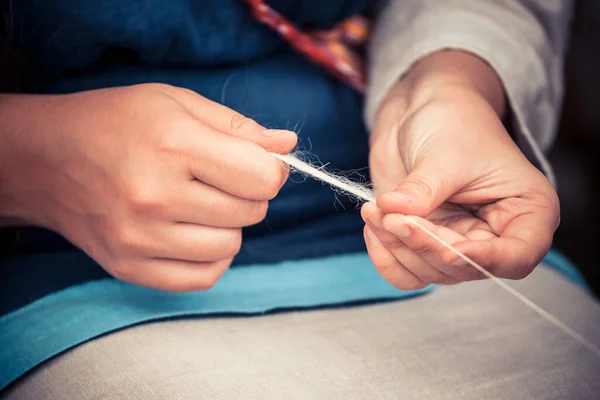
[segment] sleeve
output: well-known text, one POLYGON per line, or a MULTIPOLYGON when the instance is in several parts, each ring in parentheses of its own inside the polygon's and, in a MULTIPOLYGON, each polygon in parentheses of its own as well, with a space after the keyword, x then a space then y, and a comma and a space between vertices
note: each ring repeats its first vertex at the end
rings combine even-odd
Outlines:
POLYGON ((416 61, 430 53, 444 49, 458 49, 471 52, 483 59, 494 68, 504 85, 512 115, 513 132, 522 151, 554 182, 553 172, 544 156, 555 137, 562 104, 564 55, 568 42, 572 9, 572 0, 387 0, 379 9, 369 47, 368 84, 366 96, 365 117, 368 127, 372 127, 378 108, 390 89, 416 61))

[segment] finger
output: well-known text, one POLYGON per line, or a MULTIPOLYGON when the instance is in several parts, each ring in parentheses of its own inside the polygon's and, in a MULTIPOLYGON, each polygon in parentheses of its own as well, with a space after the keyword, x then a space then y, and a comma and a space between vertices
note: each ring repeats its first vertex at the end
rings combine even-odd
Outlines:
POLYGON ((184 107, 188 113, 216 131, 254 142, 268 151, 283 154, 290 152, 296 145, 298 140, 297 136, 294 132, 285 130, 268 130, 252 119, 246 117, 230 108, 206 98, 188 89, 175 90, 172 94, 184 107))
POLYGON ((368 253, 375 267, 382 277, 396 288, 407 291, 416 290, 426 287, 428 285, 421 281, 401 264, 398 261, 385 247, 379 240, 376 235, 372 232, 368 226, 364 227, 364 237, 368 253))
MULTIPOLYGON (((521 279, 527 276, 541 261, 551 247, 553 236, 559 222, 558 200, 553 192, 540 199, 529 199, 523 198, 506 200, 483 208, 479 211, 479 216, 489 222, 500 237, 482 241, 456 243, 456 247, 498 277, 510 279, 521 279)), ((462 260, 455 259, 458 264, 462 260)))
POLYGON ((224 191, 234 196, 250 200, 270 200, 275 197, 286 180, 290 169, 266 151, 254 143, 217 132, 207 127, 203 127, 203 134, 198 138, 190 141, 188 147, 189 155, 188 170, 193 177, 200 181, 224 191))
POLYGON ((110 272, 117 278, 140 286, 174 292, 179 292, 202 291, 210 289, 222 276, 227 271, 232 261, 231 257, 228 259, 203 263, 197 263, 178 260, 152 259, 130 264, 124 267, 110 272))
POLYGON ((445 164, 441 158, 430 157, 425 161, 417 164, 413 170, 406 178, 394 191, 381 194, 377 199, 377 205, 384 212, 425 217, 430 214, 457 191, 460 187, 459 179, 464 174, 457 174, 445 164))
POLYGON ((371 209, 367 208, 364 212, 364 216, 367 217, 367 224, 371 230, 388 250, 401 264, 421 281, 427 283, 443 284, 447 285, 459 283, 458 281, 444 271, 436 268, 420 255, 407 246, 400 238, 391 232, 384 229, 383 224, 383 218, 384 214, 379 211, 369 214, 371 209))
POLYGON ((394 249, 402 247, 405 247, 404 243, 395 235, 392 233, 383 229, 382 222, 384 214, 374 203, 368 202, 363 205, 361 209, 361 216, 363 220, 370 228, 384 246, 389 249, 394 249))
POLYGON ((371 230, 394 257, 408 270, 420 280, 426 283, 449 284, 457 283, 455 279, 434 268, 418 254, 414 252, 397 236, 391 232, 384 229, 383 222, 384 215, 373 203, 369 203, 362 207, 362 215, 371 230))
MULTIPOLYGON (((472 241, 460 242, 455 245, 456 249, 460 251, 494 275, 499 278, 512 279, 522 279, 528 276, 533 270, 540 263, 551 247, 551 241, 547 241, 545 244, 533 245, 529 242, 519 238, 509 237, 501 237, 480 241, 472 241)), ((460 265, 465 265, 464 261, 452 255, 448 255, 448 259, 454 257, 454 262, 460 265)))
POLYGON ((234 196, 216 188, 209 186, 197 181, 193 181, 189 185, 185 185, 178 191, 172 190, 173 194, 168 202, 170 207, 166 207, 165 216, 171 221, 225 228, 239 228, 249 226, 260 222, 265 218, 268 207, 268 201, 249 200, 234 196))
POLYGON ((449 284, 465 281, 480 279, 484 278, 483 274, 470 266, 458 265, 454 265, 445 258, 449 249, 422 229, 421 226, 425 228, 451 246, 454 242, 465 240, 463 236, 451 230, 444 227, 439 227, 424 219, 416 217, 407 218, 401 215, 395 214, 385 215, 383 221, 383 225, 385 229, 397 235, 400 239, 412 253, 417 254, 430 266, 445 276, 450 278, 449 284), (416 221, 420 226, 418 226, 412 221, 416 221))
POLYGON ((156 240, 156 248, 147 253, 156 258, 180 260, 194 262, 206 262, 233 257, 238 253, 242 243, 241 229, 236 229, 216 228, 182 223, 178 223, 161 230, 160 236, 156 240))

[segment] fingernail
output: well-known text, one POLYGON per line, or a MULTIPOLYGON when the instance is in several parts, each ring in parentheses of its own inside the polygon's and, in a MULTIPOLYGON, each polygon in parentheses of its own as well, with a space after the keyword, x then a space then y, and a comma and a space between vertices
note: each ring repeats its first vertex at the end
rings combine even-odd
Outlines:
POLYGON ((263 135, 268 136, 275 136, 287 133, 291 133, 295 134, 295 132, 287 130, 273 129, 269 129, 264 131, 263 130, 263 135))
POLYGON ((393 233, 397 236, 401 238, 406 238, 410 236, 411 234, 411 230, 408 224, 405 223, 403 224, 392 232, 393 233))
POLYGON ((371 231, 373 230, 368 229, 367 232, 367 234, 371 243, 374 245, 378 245, 380 242, 376 235, 371 231))

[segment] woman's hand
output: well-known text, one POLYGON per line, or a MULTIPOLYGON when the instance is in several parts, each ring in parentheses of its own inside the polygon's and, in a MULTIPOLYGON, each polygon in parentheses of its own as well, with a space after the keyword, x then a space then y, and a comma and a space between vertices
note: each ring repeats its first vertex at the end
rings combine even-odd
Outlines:
POLYGON ((227 269, 241 245, 241 228, 261 221, 266 214, 268 203, 278 192, 288 175, 285 166, 267 152, 287 153, 295 146, 297 139, 293 132, 271 131, 227 108, 187 90, 164 85, 148 84, 135 86, 100 90, 61 96, 8 96, 0 100, 0 112, 7 134, 0 167, 0 209, 5 219, 44 226, 60 233, 95 259, 103 268, 116 277, 135 284, 172 291, 202 290, 211 287, 227 269))
POLYGON ((363 206, 362 214, 366 223, 365 238, 370 256, 383 277, 398 288, 406 290, 420 288, 432 283, 449 284, 484 278, 482 274, 406 219, 402 215, 416 216, 419 222, 498 277, 517 279, 527 276, 548 251, 559 220, 559 205, 556 193, 549 181, 522 154, 504 128, 500 118, 504 107, 502 86, 490 67, 475 57, 464 53, 446 52, 434 55, 415 66, 397 85, 381 108, 373 135, 370 157, 371 175, 378 194, 377 204, 369 203, 363 206))

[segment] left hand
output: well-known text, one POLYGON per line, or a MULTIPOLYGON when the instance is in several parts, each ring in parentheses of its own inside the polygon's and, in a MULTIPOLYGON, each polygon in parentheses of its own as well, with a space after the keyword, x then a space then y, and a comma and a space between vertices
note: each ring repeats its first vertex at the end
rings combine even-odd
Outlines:
POLYGON ((366 223, 365 238, 371 259, 382 276, 397 288, 405 290, 418 289, 432 283, 449 284, 484 278, 482 274, 403 217, 409 215, 418 217, 419 222, 496 276, 502 278, 519 279, 528 275, 548 252, 559 221, 559 201, 553 186, 524 156, 504 128, 500 118, 504 107, 504 93, 499 80, 489 66, 474 56, 456 53, 430 56, 429 60, 416 66, 394 88, 380 110, 372 137, 370 158, 371 176, 378 194, 377 204, 368 203, 363 206, 362 215, 366 223))

